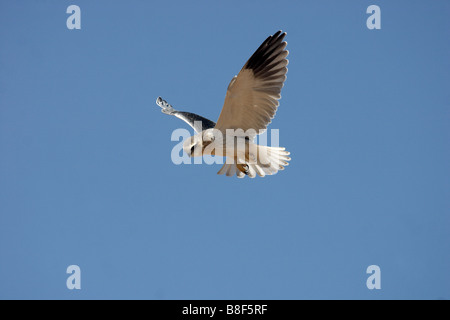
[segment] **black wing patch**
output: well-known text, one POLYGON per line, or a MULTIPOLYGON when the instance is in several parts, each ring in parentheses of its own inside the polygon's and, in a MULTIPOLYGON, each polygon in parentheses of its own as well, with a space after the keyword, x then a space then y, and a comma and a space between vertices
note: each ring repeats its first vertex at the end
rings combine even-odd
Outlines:
MULTIPOLYGON (((281 68, 276 70, 271 70, 277 63, 271 64, 271 63, 284 52, 286 47, 287 43, 282 41, 287 34, 280 31, 278 31, 273 36, 269 36, 260 46, 254 53, 247 62, 242 69, 249 69, 253 71, 255 77, 263 77, 267 78, 281 70, 281 68)), ((287 52, 285 54, 287 57, 287 52)))

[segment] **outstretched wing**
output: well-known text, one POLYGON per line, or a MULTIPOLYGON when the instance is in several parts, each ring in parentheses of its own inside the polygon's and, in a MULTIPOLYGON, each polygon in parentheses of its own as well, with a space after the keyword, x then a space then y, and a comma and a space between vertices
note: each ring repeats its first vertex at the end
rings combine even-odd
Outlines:
POLYGON ((228 87, 224 105, 216 125, 216 128, 224 132, 227 129, 242 129, 245 131, 249 129, 254 129, 258 134, 266 129, 271 120, 275 115, 281 96, 280 94, 286 78, 288 60, 286 58, 289 52, 285 49, 287 44, 283 40, 286 34, 279 31, 272 36, 269 36, 260 46, 246 63, 237 76, 232 79, 228 87))
POLYGON ((156 101, 157 105, 162 108, 162 112, 166 114, 175 116, 189 124, 197 133, 199 133, 206 129, 215 128, 216 123, 210 120, 193 113, 178 111, 173 108, 173 107, 160 97, 158 97, 156 101))

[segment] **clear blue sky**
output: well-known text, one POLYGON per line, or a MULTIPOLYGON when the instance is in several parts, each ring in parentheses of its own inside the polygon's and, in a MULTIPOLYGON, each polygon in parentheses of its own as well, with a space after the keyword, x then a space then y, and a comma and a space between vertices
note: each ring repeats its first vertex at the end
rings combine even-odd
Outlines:
POLYGON ((450 33, 450 5, 449 1, 110 1, 0 1, 0 298, 36 299, 450 299, 450 33), (162 114, 154 101, 160 95, 181 110, 192 111, 216 121, 220 112, 228 83, 265 38, 280 29, 287 32, 290 65, 281 103, 271 128, 280 129, 280 144, 293 153, 290 167, 275 176, 243 180, 216 175, 220 165, 173 165, 169 154, 176 143, 169 139, 174 128, 188 128, 182 121, 162 114), (81 266, 81 291, 66 289, 66 268, 73 264, 81 266), (366 267, 374 264, 381 267, 381 290, 366 289, 366 267), (366 8, 373 3, 381 7, 381 30, 368 30, 366 8), (67 9, 72 3, 81 7, 81 30, 66 29, 67 9))

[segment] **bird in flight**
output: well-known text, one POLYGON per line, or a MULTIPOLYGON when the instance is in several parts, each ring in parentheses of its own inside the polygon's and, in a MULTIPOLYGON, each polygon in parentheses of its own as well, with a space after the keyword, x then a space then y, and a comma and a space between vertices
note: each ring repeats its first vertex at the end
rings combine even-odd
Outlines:
POLYGON ((279 104, 280 94, 286 78, 288 60, 286 58, 288 54, 286 47, 287 43, 283 40, 287 34, 279 31, 265 40, 245 64, 237 76, 233 77, 228 87, 223 107, 217 123, 193 113, 178 111, 159 96, 155 103, 162 108, 163 113, 175 116, 187 123, 195 130, 196 134, 185 140, 183 144, 183 150, 191 157, 207 155, 222 156, 226 157, 225 163, 218 173, 241 178, 248 176, 253 179, 256 175, 262 177, 275 174, 289 164, 290 159, 289 154, 284 148, 264 146, 254 143, 256 135, 263 133, 275 115, 279 104))

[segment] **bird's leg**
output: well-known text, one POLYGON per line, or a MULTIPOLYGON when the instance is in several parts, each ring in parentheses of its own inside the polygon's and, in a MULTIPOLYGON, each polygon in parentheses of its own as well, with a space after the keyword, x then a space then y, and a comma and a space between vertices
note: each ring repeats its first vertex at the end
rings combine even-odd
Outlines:
POLYGON ((236 162, 236 166, 239 171, 247 175, 248 175, 249 171, 249 168, 247 164, 237 164, 236 162))

